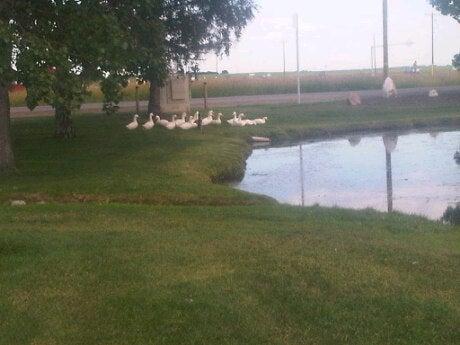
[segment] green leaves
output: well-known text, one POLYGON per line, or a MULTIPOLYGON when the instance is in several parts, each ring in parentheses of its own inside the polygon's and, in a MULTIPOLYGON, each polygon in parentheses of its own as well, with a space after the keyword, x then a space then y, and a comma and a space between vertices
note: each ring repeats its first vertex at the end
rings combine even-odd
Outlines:
POLYGON ((456 0, 430 0, 431 4, 444 15, 449 15, 451 16, 460 23, 460 1, 456 0))
POLYGON ((456 54, 454 58, 452 63, 454 67, 458 70, 460 70, 460 54, 456 54))

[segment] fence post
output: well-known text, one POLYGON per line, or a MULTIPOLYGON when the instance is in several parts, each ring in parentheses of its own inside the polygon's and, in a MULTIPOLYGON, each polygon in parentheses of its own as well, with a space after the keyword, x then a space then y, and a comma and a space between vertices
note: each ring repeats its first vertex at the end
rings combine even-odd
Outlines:
POLYGON ((135 94, 136 110, 136 114, 139 114, 139 87, 140 86, 136 85, 135 90, 135 94))
POLYGON ((208 93, 207 86, 207 82, 205 81, 203 85, 203 89, 204 105, 204 109, 207 110, 207 103, 208 93))

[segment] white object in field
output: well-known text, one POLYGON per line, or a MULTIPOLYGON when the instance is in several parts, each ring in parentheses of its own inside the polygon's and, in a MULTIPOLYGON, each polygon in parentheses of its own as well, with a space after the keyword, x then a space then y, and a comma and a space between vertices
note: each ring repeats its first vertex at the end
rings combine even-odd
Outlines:
POLYGON ((238 120, 237 117, 237 113, 235 112, 233 112, 232 116, 234 117, 230 120, 226 120, 228 121, 226 122, 232 126, 236 126, 235 125, 238 120))
POLYGON ((243 120, 240 122, 244 125, 242 126, 252 126, 257 124, 252 120, 248 119, 244 120, 243 120))
POLYGON ((223 115, 223 114, 219 112, 216 117, 217 117, 216 119, 212 120, 212 123, 210 124, 217 125, 221 125, 222 121, 221 118, 223 115))
POLYGON ((252 142, 265 143, 271 142, 271 139, 267 137, 258 137, 252 136, 254 137, 251 137, 252 142))
POLYGON ((187 130, 198 127, 198 126, 195 122, 194 117, 190 116, 188 121, 183 124, 177 127, 181 128, 179 129, 187 130))
POLYGON ((155 124, 153 119, 153 115, 152 112, 149 116, 149 120, 145 123, 143 124, 143 128, 146 130, 151 130, 154 126, 155 124))
POLYGON ((181 116, 181 119, 179 119, 175 121, 177 127, 178 126, 179 126, 185 123, 186 121, 186 114, 184 111, 181 116))
POLYGON ((11 202, 11 206, 25 206, 26 204, 27 203, 23 200, 14 200, 12 201, 11 202))
POLYGON ((383 85, 384 96, 387 98, 391 97, 392 96, 396 96, 397 94, 397 90, 394 81, 389 77, 387 77, 383 85))
POLYGON ((261 124, 265 124, 268 119, 265 115, 264 117, 260 118, 257 118, 253 120, 254 123, 258 125, 261 124))
POLYGON ((234 126, 240 127, 244 127, 246 124, 246 122, 241 118, 245 117, 245 114, 244 113, 240 113, 237 118, 237 120, 234 124, 234 126))
POLYGON ((177 116, 178 115, 173 115, 171 121, 167 121, 169 122, 165 125, 165 128, 169 130, 174 130, 172 129, 176 128, 176 121, 175 123, 177 116))
POLYGON ((357 106, 362 104, 362 102, 361 98, 359 94, 355 92, 353 92, 349 94, 348 99, 348 103, 352 106, 357 106))
POLYGON ((431 91, 430 89, 429 96, 429 97, 434 98, 434 97, 438 97, 439 95, 437 91, 438 90, 433 89, 431 91))
POLYGON ((199 117, 199 113, 200 115, 199 111, 196 111, 193 117, 192 123, 193 121, 194 123, 198 121, 199 117))
POLYGON ((133 118, 133 119, 134 120, 125 127, 129 130, 135 130, 138 126, 139 125, 137 120, 139 117, 138 113, 137 115, 136 113, 133 118))
POLYGON ((213 121, 213 114, 214 114, 212 110, 208 112, 208 116, 203 119, 202 120, 202 126, 206 126, 211 124, 213 121))
MULTIPOLYGON (((157 123, 162 126, 164 127, 168 127, 166 126, 170 125, 170 121, 169 121, 166 119, 160 119, 157 123)), ((177 115, 173 115, 172 118, 172 122, 175 122, 175 120, 177 117, 177 115)))
POLYGON ((161 119, 157 121, 158 124, 164 127, 166 127, 166 125, 170 122, 166 119, 161 119))

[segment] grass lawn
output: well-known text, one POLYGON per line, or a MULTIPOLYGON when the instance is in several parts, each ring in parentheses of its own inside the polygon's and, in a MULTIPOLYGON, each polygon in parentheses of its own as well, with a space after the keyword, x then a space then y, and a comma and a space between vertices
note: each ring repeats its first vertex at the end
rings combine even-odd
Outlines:
POLYGON ((78 138, 67 142, 56 141, 52 136, 52 118, 18 119, 13 121, 13 134, 18 171, 0 179, 0 344, 367 344, 459 344, 459 323, 460 229, 416 217, 367 211, 282 206, 269 199, 234 190, 218 182, 240 177, 250 148, 246 141, 248 135, 268 135, 277 141, 357 130, 436 125, 459 126, 460 112, 458 105, 406 106, 401 105, 350 107, 333 103, 320 105, 247 107, 238 110, 252 114, 267 113, 271 121, 263 128, 205 128, 203 135, 198 131, 168 131, 156 128, 150 132, 125 130, 130 115, 111 117, 84 115, 75 117, 78 138), (26 207, 10 207, 7 202, 13 199, 28 200, 26 207))

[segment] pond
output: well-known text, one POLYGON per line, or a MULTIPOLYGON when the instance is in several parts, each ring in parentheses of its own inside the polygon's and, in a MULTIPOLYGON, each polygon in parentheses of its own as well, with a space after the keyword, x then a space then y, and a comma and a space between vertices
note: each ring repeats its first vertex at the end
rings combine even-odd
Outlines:
POLYGON ((307 206, 318 204, 322 206, 334 206, 357 209, 371 208, 382 211, 398 211, 410 214, 422 215, 432 219, 439 219, 448 206, 453 206, 460 201, 460 165, 455 162, 454 155, 460 148, 460 131, 440 132, 427 133, 401 133, 395 132, 361 136, 355 135, 350 137, 313 142, 304 142, 288 147, 255 149, 247 162, 247 169, 244 179, 235 187, 245 191, 270 196, 283 203, 307 206))

